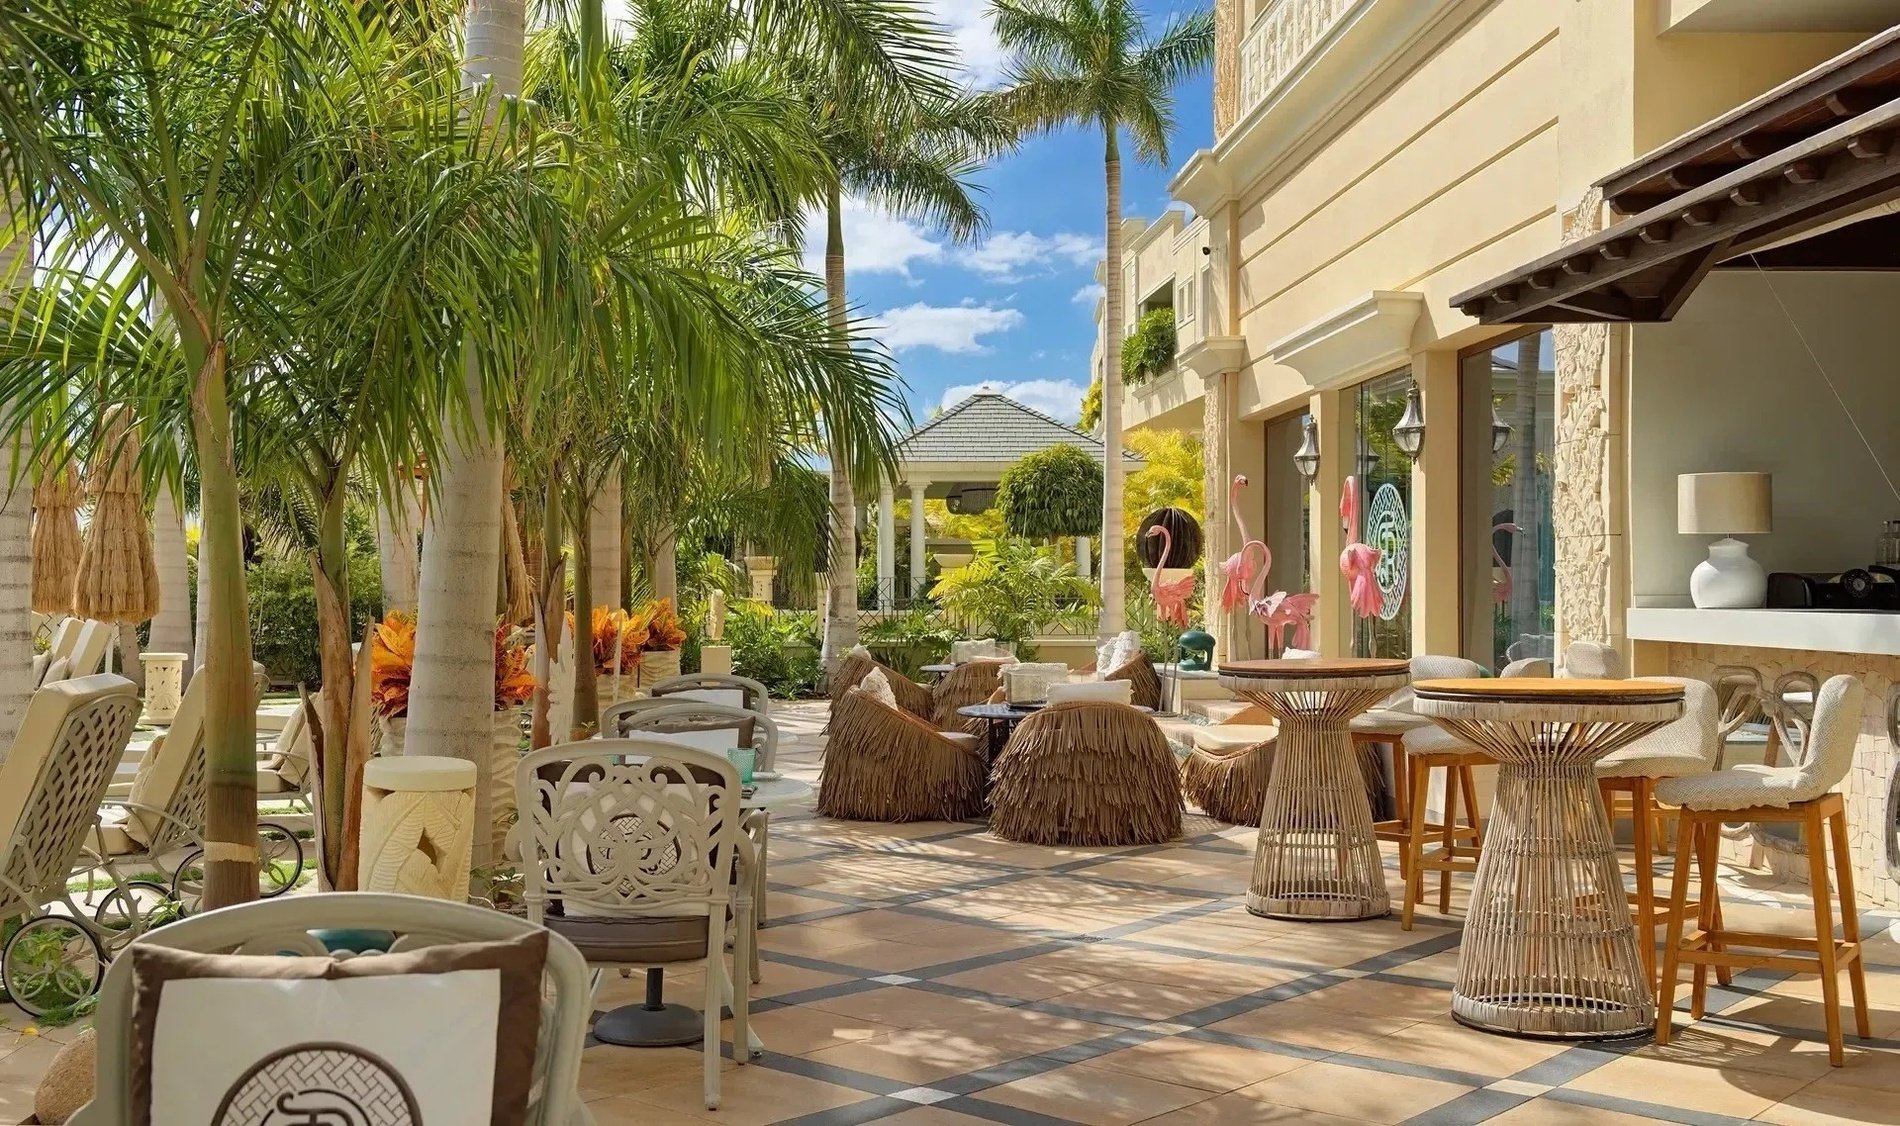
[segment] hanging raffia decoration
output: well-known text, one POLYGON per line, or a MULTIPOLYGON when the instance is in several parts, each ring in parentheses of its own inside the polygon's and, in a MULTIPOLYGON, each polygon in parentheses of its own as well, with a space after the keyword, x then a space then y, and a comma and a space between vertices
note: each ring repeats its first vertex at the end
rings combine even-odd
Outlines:
POLYGON ((153 616, 160 606, 160 591, 151 536, 138 477, 139 444, 128 413, 116 409, 109 415, 101 451, 88 473, 86 485, 94 507, 74 589, 73 612, 80 617, 104 621, 137 623, 153 616))
POLYGON ((503 578, 503 616, 508 622, 518 624, 532 621, 534 614, 535 582, 528 569, 519 522, 512 497, 516 487, 515 473, 512 463, 506 463, 501 503, 503 578))
POLYGON ((34 515, 32 531, 31 604, 35 613, 60 615, 72 613, 74 577, 79 571, 84 546, 78 522, 78 511, 82 497, 77 471, 70 462, 56 466, 54 456, 42 458, 32 496, 34 515))

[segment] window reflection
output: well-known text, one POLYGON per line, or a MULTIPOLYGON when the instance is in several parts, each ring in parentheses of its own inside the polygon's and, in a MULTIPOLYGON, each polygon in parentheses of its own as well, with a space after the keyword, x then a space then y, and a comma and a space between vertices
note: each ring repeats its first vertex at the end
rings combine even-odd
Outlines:
POLYGON ((1463 516, 1467 656, 1496 668, 1523 657, 1553 657, 1555 623, 1554 545, 1551 520, 1555 419, 1554 338, 1550 330, 1543 330, 1466 357, 1462 362, 1463 516))
MULTIPOLYGON (((1354 617, 1354 649, 1359 656, 1403 658, 1411 657, 1411 461, 1396 444, 1392 431, 1403 414, 1412 379, 1408 369, 1360 383, 1355 398, 1356 460, 1352 471, 1359 479, 1359 527, 1352 532, 1354 538, 1379 550, 1380 560, 1375 576, 1382 598, 1377 613, 1354 617)), ((1332 506, 1339 498, 1328 498, 1332 506)))

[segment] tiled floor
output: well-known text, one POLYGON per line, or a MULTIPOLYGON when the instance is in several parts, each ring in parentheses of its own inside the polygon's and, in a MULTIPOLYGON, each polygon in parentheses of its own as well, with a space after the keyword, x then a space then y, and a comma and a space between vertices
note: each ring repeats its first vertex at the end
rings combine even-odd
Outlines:
MULTIPOLYGON (((1241 907, 1252 834, 1190 815, 1186 839, 1168 846, 1126 849, 1030 849, 990 837, 980 825, 877 825, 822 821, 799 809, 775 820, 764 979, 754 990, 754 1026, 768 1050, 747 1068, 724 1062, 722 1109, 703 1109, 698 1049, 639 1050, 597 1044, 586 1050, 582 1087, 600 1126, 894 1123, 903 1126, 975 1123, 1212 1126, 1289 1122, 1556 1123, 1900 1123, 1900 958, 1886 917, 1867 916, 1875 1040, 1849 1043, 1846 1068, 1827 1066, 1816 980, 1749 973, 1711 997, 1712 1016, 1690 1028, 1682 1015, 1675 1043, 1572 1046, 1502 1038, 1460 1028, 1446 1014, 1460 935, 1456 919, 1426 914, 1409 934, 1393 920, 1312 926, 1256 919, 1241 907)), ((1731 924, 1798 931, 1809 922, 1801 897, 1745 872, 1724 874, 1731 924)), ((0 1061, 0 1122, 24 1115, 33 1082, 69 1029, 17 1034, 0 1061)), ((783 757, 792 775, 815 778, 822 712, 798 705, 784 709, 797 740, 783 757)), ((599 999, 602 1009, 635 1000, 640 982, 610 978, 599 999)), ((668 980, 672 999, 695 1004, 700 979, 688 972, 668 980)))

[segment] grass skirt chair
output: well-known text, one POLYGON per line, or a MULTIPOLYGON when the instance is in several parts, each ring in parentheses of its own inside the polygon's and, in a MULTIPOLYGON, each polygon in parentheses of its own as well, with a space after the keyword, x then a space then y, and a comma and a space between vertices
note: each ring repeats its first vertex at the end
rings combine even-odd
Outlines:
POLYGON ((981 815, 987 769, 977 736, 939 731, 904 709, 888 706, 862 690, 846 691, 832 709, 829 740, 822 764, 817 813, 838 819, 893 822, 936 820, 961 821, 981 815))
POLYGON ((840 700, 872 671, 881 669, 890 683, 900 706, 914 716, 927 720, 935 714, 936 706, 932 690, 913 681, 865 652, 853 652, 846 655, 830 682, 830 696, 834 714, 840 700))
MULTIPOLYGON (((1202 745, 1198 738, 1181 765, 1181 786, 1187 798, 1213 818, 1235 825, 1257 827, 1263 810, 1267 783, 1271 773, 1278 733, 1262 739, 1228 743, 1210 738, 1212 745, 1202 745)), ((1208 733, 1220 733, 1220 726, 1207 728, 1208 733)))
POLYGON ((1053 703, 1021 723, 994 767, 992 830, 999 837, 1028 844, 1092 846, 1154 844, 1179 838, 1182 828, 1183 809, 1175 759, 1160 729, 1150 716, 1124 704, 1090 700, 1053 703))
POLYGON ((1160 711, 1162 706, 1163 686, 1159 673, 1152 660, 1145 652, 1137 652, 1135 656, 1115 669, 1109 671, 1101 678, 1105 681, 1130 681, 1133 685, 1132 704, 1160 711))
POLYGON ((933 690, 933 703, 929 717, 938 729, 948 731, 966 731, 981 735, 983 721, 967 719, 957 714, 959 708, 990 701, 1001 688, 1001 671, 1014 662, 1014 658, 981 658, 956 666, 933 690))

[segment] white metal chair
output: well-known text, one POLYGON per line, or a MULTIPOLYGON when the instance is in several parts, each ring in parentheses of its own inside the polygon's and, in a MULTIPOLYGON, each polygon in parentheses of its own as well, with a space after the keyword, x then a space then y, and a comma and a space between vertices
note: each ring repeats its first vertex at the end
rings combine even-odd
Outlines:
MULTIPOLYGON (((509 940, 536 929, 535 924, 489 909, 414 896, 355 892, 291 897, 226 908, 175 923, 141 937, 138 942, 190 951, 323 956, 330 953, 313 931, 343 929, 396 932, 395 952, 454 942, 509 940)), ((592 1119, 578 1093, 581 1059, 592 1005, 587 966, 574 945, 555 933, 549 939, 544 979, 549 983, 537 1043, 534 1083, 527 1120, 530 1126, 590 1126, 592 1119)), ((115 963, 104 984, 98 1011, 94 1099, 71 1120, 74 1126, 118 1126, 131 1121, 133 978, 131 961, 115 963)), ((339 953, 337 958, 378 955, 339 953)))
POLYGON ((139 703, 133 683, 119 676, 98 675, 50 684, 35 691, 0 773, 0 920, 22 921, 0 953, 0 977, 14 1002, 34 1016, 72 1007, 97 989, 109 953, 142 923, 121 910, 130 900, 110 896, 94 910, 83 908, 69 896, 68 883, 74 870, 99 867, 87 847, 94 816, 137 721, 139 703), (64 906, 62 914, 45 910, 55 902, 64 906))
MULTIPOLYGON (((523 757, 516 774, 525 899, 530 919, 571 940, 592 967, 635 969, 700 962, 706 968, 703 1016, 704 1094, 708 1109, 719 1106, 720 1010, 728 1002, 733 1009, 735 1062, 749 1062, 748 991, 733 984, 750 957, 751 896, 732 894, 736 866, 742 882, 751 878, 749 846, 741 829, 740 787, 736 770, 725 757, 650 737, 557 744, 523 757), (732 967, 724 963, 729 921, 734 928, 732 967)), ((641 1005, 607 1012, 594 1026, 594 1037, 606 1042, 640 1043, 635 1026, 641 1005)))
POLYGON ((1574 678, 1619 680, 1628 678, 1628 665, 1622 654, 1612 646, 1601 642, 1579 641, 1570 644, 1564 651, 1561 675, 1574 678))
POLYGON ((741 708, 763 714, 770 713, 769 692, 761 682, 737 675, 693 673, 666 678, 656 682, 648 690, 653 698, 674 697, 741 708))
POLYGON ((311 787, 314 774, 312 758, 314 745, 303 707, 299 707, 290 714, 265 751, 260 753, 256 771, 257 788, 260 802, 289 803, 302 807, 304 813, 312 811, 311 787))

